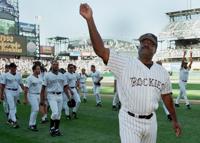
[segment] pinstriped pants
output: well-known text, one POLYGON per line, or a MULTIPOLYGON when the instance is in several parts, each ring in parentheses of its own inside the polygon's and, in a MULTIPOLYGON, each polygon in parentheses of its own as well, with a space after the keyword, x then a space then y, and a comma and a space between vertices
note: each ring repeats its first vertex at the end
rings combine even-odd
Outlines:
POLYGON ((119 113, 119 121, 120 133, 121 143, 156 143, 157 133, 157 122, 156 116, 155 112, 151 118, 152 119, 141 119, 128 115, 128 113, 122 108, 119 113))

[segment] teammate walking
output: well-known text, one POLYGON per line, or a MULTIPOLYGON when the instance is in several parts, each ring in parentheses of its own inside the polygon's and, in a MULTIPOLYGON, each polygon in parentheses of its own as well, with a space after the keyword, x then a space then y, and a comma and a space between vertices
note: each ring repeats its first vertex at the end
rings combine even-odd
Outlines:
POLYGON ((176 101, 175 106, 177 107, 181 106, 179 104, 179 102, 181 95, 184 99, 186 103, 187 109, 191 109, 191 107, 189 101, 187 97, 186 88, 187 83, 190 69, 191 69, 192 63, 193 62, 192 57, 192 52, 190 52, 190 61, 189 66, 186 60, 186 51, 184 51, 184 52, 181 65, 179 77, 179 81, 180 93, 177 98, 176 101))
POLYGON ((119 109, 120 109, 120 103, 118 94, 117 89, 117 81, 115 77, 114 82, 114 95, 112 104, 112 108, 115 112, 116 111, 119 109))
POLYGON ((77 116, 77 112, 81 102, 80 97, 80 96, 77 91, 77 86, 76 88, 77 84, 77 76, 74 72, 74 66, 73 64, 69 64, 68 67, 68 73, 67 71, 64 75, 67 80, 69 87, 73 94, 73 98, 76 102, 76 106, 72 109, 72 114, 75 119, 79 118, 77 116))
POLYGON ((27 104, 29 102, 31 106, 31 111, 29 123, 29 129, 32 131, 38 131, 36 123, 37 116, 39 109, 40 97, 40 93, 42 85, 43 80, 42 79, 40 75, 40 65, 35 64, 32 68, 33 74, 28 77, 27 80, 25 87, 26 87, 25 94, 25 102, 23 103, 27 104))
POLYGON ((103 77, 99 71, 97 71, 95 65, 91 65, 91 72, 89 76, 92 77, 93 85, 93 91, 94 95, 96 98, 96 106, 98 107, 102 107, 101 95, 100 94, 101 83, 100 83, 103 78, 103 77))
POLYGON ((118 89, 120 101, 122 106, 119 113, 119 119, 120 131, 121 143, 155 143, 157 134, 157 123, 155 111, 158 107, 158 103, 161 96, 169 111, 173 121, 173 126, 177 136, 179 136, 181 132, 181 129, 176 117, 176 113, 174 108, 173 101, 171 95, 172 90, 169 76, 167 71, 162 67, 157 64, 152 62, 152 58, 156 52, 157 46, 157 37, 154 35, 149 33, 143 35, 139 38, 140 44, 138 51, 139 57, 137 58, 129 58, 117 53, 113 50, 108 49, 104 47, 103 41, 98 32, 95 25, 92 14, 92 10, 88 4, 80 4, 80 14, 86 19, 89 30, 91 40, 95 53, 98 55, 114 74, 116 76, 118 83, 118 89))
POLYGON ((59 63, 56 61, 52 61, 51 68, 52 66, 52 70, 49 72, 45 74, 45 77, 42 86, 42 88, 40 96, 41 102, 40 104, 43 105, 45 101, 44 97, 45 95, 45 88, 47 93, 47 98, 52 112, 51 116, 50 125, 50 131, 49 131, 51 136, 61 136, 62 134, 59 129, 61 115, 63 100, 63 99, 62 95, 64 91, 70 100, 71 99, 71 95, 68 88, 68 84, 66 79, 65 78, 62 73, 58 72, 59 68, 59 63))
MULTIPOLYGON (((5 112, 7 119, 7 121, 10 125, 11 121, 11 120, 9 116, 9 108, 7 100, 6 101, 5 90, 4 93, 3 92, 5 99, 4 97, 3 104, 4 112, 5 112)), ((1 79, 0 82, 1 86, 0 90, 2 87, 2 85, 3 79, 5 75, 5 74, 9 72, 9 66, 7 63, 5 66, 5 72, 1 74, 1 79)))
POLYGON ((4 99, 4 89, 5 91, 5 97, 8 103, 9 109, 9 116, 11 120, 11 124, 13 128, 18 128, 19 126, 17 122, 16 115, 17 110, 16 109, 16 104, 19 94, 18 90, 19 84, 24 91, 24 86, 22 82, 22 79, 20 74, 16 72, 17 68, 17 67, 15 63, 11 63, 9 66, 10 68, 10 72, 7 72, 4 77, 3 75, 2 87, 1 98, 4 99))
POLYGON ((85 72, 85 71, 84 67, 81 71, 80 76, 80 88, 83 95, 83 101, 84 103, 87 102, 87 95, 88 93, 86 85, 87 76, 85 72))

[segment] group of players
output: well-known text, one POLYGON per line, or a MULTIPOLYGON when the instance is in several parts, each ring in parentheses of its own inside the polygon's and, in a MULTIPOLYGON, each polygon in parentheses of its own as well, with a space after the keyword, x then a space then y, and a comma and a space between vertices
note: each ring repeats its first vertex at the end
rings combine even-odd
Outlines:
POLYGON ((38 61, 34 62, 32 68, 33 73, 27 77, 25 83, 22 82, 22 76, 17 72, 17 66, 15 63, 11 63, 5 66, 5 73, 1 74, 0 87, 1 85, 0 95, 2 102, 3 100, 4 111, 7 117, 7 122, 11 127, 15 128, 19 128, 16 115, 17 111, 17 100, 19 99, 20 89, 24 91, 24 104, 30 103, 31 109, 29 124, 28 128, 32 131, 38 131, 36 121, 39 110, 42 114, 42 118, 41 123, 45 123, 48 122, 47 115, 47 107, 50 107, 52 113, 50 119, 50 129, 49 131, 51 136, 61 136, 62 134, 59 129, 61 114, 62 110, 66 111, 65 112, 66 119, 78 119, 77 114, 81 101, 79 92, 82 91, 83 102, 87 102, 87 92, 86 81, 87 77, 91 77, 93 82, 93 91, 96 98, 96 106, 101 108, 102 104, 100 92, 101 81, 103 78, 102 74, 98 71, 97 71, 95 66, 91 64, 91 73, 86 75, 86 70, 82 69, 81 73, 76 73, 76 66, 72 64, 68 64, 68 68, 66 72, 65 69, 59 68, 59 64, 55 59, 51 63, 51 67, 48 73, 44 66, 38 61), (75 101, 73 107, 68 105, 73 101, 75 101))

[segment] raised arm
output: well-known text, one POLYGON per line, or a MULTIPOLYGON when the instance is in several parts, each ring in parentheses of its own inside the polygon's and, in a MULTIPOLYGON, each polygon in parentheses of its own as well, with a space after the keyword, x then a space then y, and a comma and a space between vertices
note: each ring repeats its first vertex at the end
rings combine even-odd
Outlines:
POLYGON ((193 63, 192 55, 192 51, 190 51, 190 62, 188 66, 191 70, 192 63, 193 63))
POLYGON ((93 14, 92 10, 88 4, 81 4, 80 7, 80 14, 87 22, 88 27, 91 40, 93 47, 94 50, 97 55, 102 58, 103 62, 106 64, 107 64, 109 57, 109 49, 105 48, 104 45, 103 41, 97 29, 93 18, 93 14))
POLYGON ((186 51, 185 49, 183 54, 181 66, 183 68, 185 60, 186 60, 186 51))

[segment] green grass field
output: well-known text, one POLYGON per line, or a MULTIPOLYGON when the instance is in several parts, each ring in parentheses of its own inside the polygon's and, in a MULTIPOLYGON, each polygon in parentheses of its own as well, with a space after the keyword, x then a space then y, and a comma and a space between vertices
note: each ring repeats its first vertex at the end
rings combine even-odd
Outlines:
MULTIPOLYGON (((82 103, 78 115, 80 119, 70 121, 66 120, 64 116, 62 116, 61 126, 61 130, 65 136, 59 137, 53 137, 49 136, 48 131, 49 124, 38 124, 39 132, 32 132, 27 129, 30 110, 30 105, 18 105, 18 111, 19 123, 21 127, 18 129, 13 129, 5 124, 5 117, 3 112, 2 103, 0 106, 0 143, 120 143, 118 121, 118 112, 111 110, 112 96, 109 94, 112 94, 113 88, 111 87, 102 87, 102 93, 104 93, 103 100, 103 107, 99 108, 95 107, 95 100, 94 96, 89 95, 87 104, 82 103)), ((181 104, 181 107, 177 109, 178 117, 183 129, 183 133, 181 137, 176 138, 174 133, 172 129, 172 124, 167 120, 162 108, 157 111, 158 125, 158 134, 157 143, 198 143, 200 130, 199 122, 200 118, 200 105, 192 105, 192 110, 187 110, 183 104, 181 104)), ((190 99, 200 99, 199 89, 198 85, 188 85, 190 89, 188 93, 190 99)), ((175 97, 178 92, 178 88, 177 84, 173 84, 174 92, 175 97)), ((40 114, 38 118, 40 120, 40 114)))

